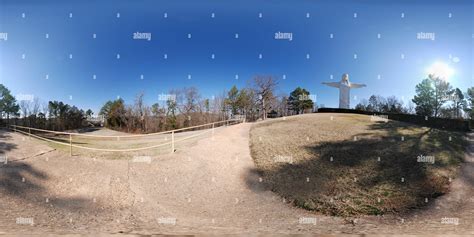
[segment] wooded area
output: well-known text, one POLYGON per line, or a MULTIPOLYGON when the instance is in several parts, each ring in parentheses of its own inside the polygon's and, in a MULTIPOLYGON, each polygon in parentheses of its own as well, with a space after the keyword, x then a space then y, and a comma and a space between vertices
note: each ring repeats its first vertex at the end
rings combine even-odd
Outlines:
MULTIPOLYGON (((166 94, 160 94, 153 104, 149 105, 145 103, 143 92, 137 94, 133 102, 128 104, 121 98, 105 102, 97 115, 104 120, 106 126, 112 129, 133 133, 145 133, 158 132, 192 126, 239 117, 245 117, 246 121, 254 121, 271 117, 280 117, 317 111, 316 96, 311 94, 308 90, 298 87, 288 95, 281 93, 277 94, 278 80, 271 76, 256 76, 248 81, 246 87, 240 89, 234 86, 228 90, 209 98, 204 98, 196 87, 186 87, 179 89, 172 89, 166 94)), ((414 114, 439 118, 470 119, 474 118, 474 87, 468 88, 465 94, 458 88, 453 89, 449 82, 430 75, 416 86, 416 94, 413 99, 406 104, 395 96, 385 97, 376 95, 372 95, 368 100, 364 99, 354 107, 358 110, 372 112, 404 114, 414 114)), ((44 103, 36 97, 18 101, 4 85, 0 85, 0 113, 3 123, 14 124, 52 130, 69 130, 89 126, 88 118, 94 117, 94 113, 90 109, 86 111, 60 101, 51 101, 44 103)))

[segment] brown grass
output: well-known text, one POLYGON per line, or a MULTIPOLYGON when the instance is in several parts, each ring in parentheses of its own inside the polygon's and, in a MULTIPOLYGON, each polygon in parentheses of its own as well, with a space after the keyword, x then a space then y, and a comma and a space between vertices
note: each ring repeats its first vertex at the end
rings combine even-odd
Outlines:
POLYGON ((267 185, 275 192, 292 201, 296 206, 328 214, 342 216, 351 216, 361 214, 370 214, 377 215, 392 212, 406 212, 425 205, 425 198, 431 199, 448 192, 450 180, 454 178, 463 157, 465 144, 462 133, 452 132, 426 128, 395 121, 382 122, 372 121, 370 116, 350 114, 310 114, 263 122, 253 125, 250 134, 250 143, 252 156, 267 185), (434 156, 435 164, 416 161, 419 155, 434 156))
MULTIPOLYGON (((130 137, 123 137, 119 139, 115 137, 101 137, 79 136, 73 136, 72 144, 84 147, 103 149, 130 149, 139 148, 162 145, 162 146, 136 151, 127 151, 123 152, 115 151, 102 151, 90 150, 73 147, 72 152, 74 156, 85 156, 93 158, 114 159, 132 159, 139 156, 149 156, 153 157, 171 153, 172 148, 170 143, 171 141, 171 134, 167 133, 148 136, 130 137)), ((196 131, 187 131, 175 133, 175 150, 178 151, 184 150, 188 147, 194 144, 201 139, 212 136, 211 130, 198 130, 196 131), (196 135, 197 136, 184 140, 181 139, 196 135)), ((43 133, 35 133, 35 135, 65 144, 69 144, 69 135, 56 135, 52 133, 43 133)), ((106 129, 92 132, 86 134, 93 135, 106 135, 110 136, 127 135, 132 135, 125 133, 106 129)), ((51 147, 68 154, 70 147, 66 145, 57 144, 52 142, 45 142, 51 147)))

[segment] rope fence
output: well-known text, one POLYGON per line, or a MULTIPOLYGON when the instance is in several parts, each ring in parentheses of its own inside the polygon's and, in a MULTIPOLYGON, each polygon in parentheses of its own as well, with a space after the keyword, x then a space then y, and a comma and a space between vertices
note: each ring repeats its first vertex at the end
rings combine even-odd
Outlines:
POLYGON ((230 119, 211 123, 178 129, 154 133, 130 135, 119 135, 115 136, 111 135, 97 135, 68 132, 62 132, 47 130, 15 125, 8 125, 15 132, 19 132, 28 136, 36 138, 45 141, 69 147, 71 157, 73 153, 73 148, 96 151, 113 152, 129 152, 146 150, 171 145, 171 153, 175 153, 175 147, 176 143, 190 139, 210 132, 213 134, 216 128, 226 126, 242 123, 243 119, 230 119), (144 147, 123 149, 117 149, 97 148, 78 145, 73 143, 73 137, 97 138, 106 139, 115 138, 118 142, 122 138, 134 138, 147 137, 159 135, 164 135, 166 134, 171 135, 171 141, 164 143, 144 147), (32 131, 61 135, 63 140, 68 140, 68 142, 61 142, 60 139, 49 139, 32 133, 32 131), (204 131, 182 138, 176 140, 176 135, 189 130, 195 130, 197 129, 205 129, 204 131))

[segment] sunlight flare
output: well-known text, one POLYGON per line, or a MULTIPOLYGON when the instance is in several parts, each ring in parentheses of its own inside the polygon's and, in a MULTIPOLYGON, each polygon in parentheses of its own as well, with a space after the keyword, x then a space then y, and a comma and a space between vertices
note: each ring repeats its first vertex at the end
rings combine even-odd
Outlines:
POLYGON ((428 74, 432 74, 442 79, 447 80, 454 74, 454 69, 451 68, 448 64, 441 62, 437 61, 439 62, 436 62, 427 69, 428 74))

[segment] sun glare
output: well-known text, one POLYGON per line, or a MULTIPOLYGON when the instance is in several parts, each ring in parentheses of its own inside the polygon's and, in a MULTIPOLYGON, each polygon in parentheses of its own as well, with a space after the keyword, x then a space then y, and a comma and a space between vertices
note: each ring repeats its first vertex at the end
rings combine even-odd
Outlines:
POLYGON ((427 71, 428 71, 429 74, 434 74, 436 77, 440 77, 442 79, 447 80, 454 74, 454 70, 448 65, 446 63, 440 62, 435 62, 434 64, 429 67, 427 71))

